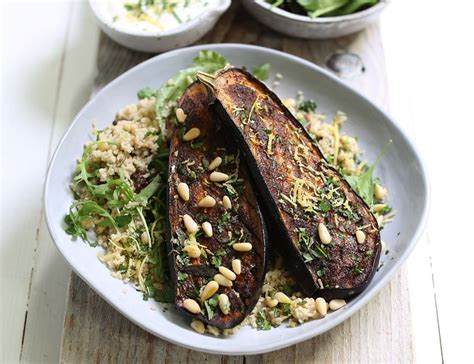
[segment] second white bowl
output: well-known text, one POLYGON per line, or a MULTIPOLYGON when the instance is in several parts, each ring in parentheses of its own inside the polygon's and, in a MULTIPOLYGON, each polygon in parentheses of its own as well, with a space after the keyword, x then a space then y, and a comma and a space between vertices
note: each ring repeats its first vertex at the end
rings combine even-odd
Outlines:
POLYGON ((367 9, 348 15, 331 17, 309 18, 311 17, 295 14, 275 7, 263 0, 243 0, 244 7, 259 21, 274 30, 287 35, 299 38, 314 39, 323 39, 341 37, 361 30, 377 20, 381 12, 389 2, 389 0, 382 0, 377 4, 367 9))
POLYGON ((223 13, 228 9, 231 4, 231 0, 216 0, 208 9, 192 20, 183 24, 176 28, 166 31, 160 32, 156 32, 141 30, 128 30, 120 29, 115 25, 107 7, 109 0, 89 0, 90 5, 101 29, 113 40, 121 45, 134 50, 153 53, 158 53, 190 45, 196 42, 212 29, 223 13))

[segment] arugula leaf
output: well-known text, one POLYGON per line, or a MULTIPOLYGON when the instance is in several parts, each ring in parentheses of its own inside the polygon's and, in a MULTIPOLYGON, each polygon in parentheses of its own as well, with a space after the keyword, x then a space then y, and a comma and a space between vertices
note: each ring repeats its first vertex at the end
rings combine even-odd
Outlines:
POLYGON ((227 62, 225 58, 220 54, 216 52, 207 50, 204 50, 199 52, 198 56, 193 59, 193 63, 197 66, 209 70, 209 72, 214 72, 222 68, 224 68, 227 62))
POLYGON ((313 18, 320 16, 335 10, 347 4, 350 0, 297 0, 297 3, 303 7, 307 11, 309 16, 313 18))
POLYGON ((375 184, 373 174, 375 168, 378 164, 390 145, 392 141, 386 143, 377 157, 375 163, 368 168, 365 172, 358 176, 345 176, 346 180, 356 193, 371 207, 374 202, 374 186, 375 184))
POLYGON ((123 227, 127 225, 131 222, 132 218, 133 217, 129 214, 125 215, 116 216, 115 219, 116 222, 119 227, 123 227))
POLYGON ((264 81, 268 79, 268 75, 270 68, 271 67, 269 63, 264 63, 266 64, 263 64, 254 68, 253 67, 252 73, 255 77, 261 81, 264 81))
POLYGON ((334 11, 334 14, 331 14, 331 16, 339 16, 351 14, 361 10, 364 8, 367 8, 373 6, 379 2, 379 0, 353 0, 344 6, 334 11))
POLYGON ((86 201, 82 203, 78 206, 81 206, 79 210, 78 211, 78 215, 85 218, 86 217, 90 217, 96 214, 102 217, 107 221, 107 225, 117 228, 116 222, 115 221, 113 217, 109 214, 107 210, 106 210, 100 206, 94 201, 86 201))
POLYGON ((154 97, 157 91, 149 87, 146 87, 138 91, 137 96, 140 100, 142 99, 154 97))
POLYGON ((165 129, 165 123, 177 101, 184 92, 188 85, 192 83, 196 78, 197 72, 213 73, 225 67, 226 63, 226 59, 223 56, 216 52, 205 50, 199 52, 198 56, 193 59, 193 66, 180 71, 158 89, 156 93, 156 103, 155 105, 156 117, 162 131, 162 136, 166 136, 165 129))
POLYGON ((147 186, 143 188, 137 196, 137 200, 141 201, 141 202, 145 203, 154 195, 155 195, 158 190, 162 184, 161 177, 158 173, 147 186))
POLYGON ((66 224, 65 232, 69 235, 71 235, 74 239, 78 237, 79 237, 84 241, 90 243, 90 242, 87 236, 87 231, 80 225, 80 221, 79 217, 75 211, 73 209, 71 206, 69 214, 65 216, 64 221, 66 224))

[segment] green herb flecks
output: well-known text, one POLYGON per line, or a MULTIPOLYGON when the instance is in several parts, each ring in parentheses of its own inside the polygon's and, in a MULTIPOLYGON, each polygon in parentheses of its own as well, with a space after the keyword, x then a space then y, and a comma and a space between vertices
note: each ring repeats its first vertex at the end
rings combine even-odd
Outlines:
POLYGON ((308 99, 303 101, 298 104, 298 110, 306 112, 315 112, 317 105, 315 101, 311 100, 308 99))
POLYGON ((209 320, 210 320, 214 317, 218 304, 218 295, 216 294, 209 299, 204 302, 205 307, 206 311, 206 314, 209 320))
POLYGON ((259 330, 270 330, 272 327, 270 322, 267 318, 265 312, 266 311, 262 309, 257 312, 256 321, 258 331, 259 330))
POLYGON ((316 259, 324 259, 328 258, 328 254, 325 249, 313 236, 309 236, 304 228, 298 228, 298 239, 299 247, 301 254, 303 258, 306 263, 310 262, 316 259))

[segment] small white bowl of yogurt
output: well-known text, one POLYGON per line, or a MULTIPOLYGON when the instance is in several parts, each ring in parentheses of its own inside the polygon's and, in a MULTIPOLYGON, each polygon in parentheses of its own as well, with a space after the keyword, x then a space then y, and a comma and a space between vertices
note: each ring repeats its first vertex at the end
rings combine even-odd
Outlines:
POLYGON ((111 39, 128 48, 139 51, 157 53, 193 44, 212 29, 220 17, 231 5, 231 0, 89 0, 90 5, 101 28, 111 39))

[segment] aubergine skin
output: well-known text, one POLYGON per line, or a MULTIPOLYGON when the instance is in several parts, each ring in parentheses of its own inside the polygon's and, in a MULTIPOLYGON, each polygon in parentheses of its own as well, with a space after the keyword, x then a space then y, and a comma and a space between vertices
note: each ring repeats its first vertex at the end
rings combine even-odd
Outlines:
POLYGON ((214 107, 224 123, 231 129, 238 140, 256 186, 268 225, 280 238, 275 242, 284 255, 287 265, 306 295, 328 298, 349 298, 363 291, 371 280, 378 266, 381 250, 380 234, 377 222, 366 203, 354 192, 343 177, 325 158, 314 140, 274 93, 261 82, 243 70, 232 68, 220 72, 211 79, 200 78, 209 88, 210 96, 215 98, 214 107), (323 244, 317 228, 322 222, 332 238, 329 244, 323 244), (357 243, 356 230, 362 230, 365 234, 364 243, 357 243))
POLYGON ((264 221, 259 209, 245 162, 240 160, 238 150, 234 141, 221 127, 213 110, 209 108, 208 92, 203 84, 195 82, 189 86, 181 98, 178 105, 186 115, 185 122, 176 127, 171 137, 170 148, 168 185, 168 216, 167 237, 170 254, 169 259, 171 278, 176 293, 175 302, 176 308, 189 316, 221 329, 235 327, 252 311, 260 296, 266 269, 267 255, 267 239, 264 221), (232 259, 241 259, 242 271, 233 282, 232 287, 220 286, 214 297, 219 294, 227 294, 230 302, 230 312, 225 316, 214 300, 213 315, 209 316, 209 306, 200 300, 199 292, 218 272, 219 265, 232 269, 232 259), (201 248, 201 256, 197 258, 190 258, 183 249, 186 239, 190 239, 182 220, 184 214, 190 215, 199 226, 206 221, 212 225, 213 237, 207 237, 201 228, 195 236, 201 248), (228 183, 229 187, 222 183, 210 182, 208 164, 216 157, 221 157, 224 162, 215 170, 233 176, 228 183), (201 313, 193 314, 184 309, 184 302, 186 298, 194 299, 201 307, 201 313), (250 252, 236 252, 231 244, 245 241, 251 243, 253 248, 250 252), (199 128, 201 136, 191 141, 183 141, 183 134, 192 128, 199 128), (189 187, 189 201, 184 201, 177 192, 178 183, 186 183, 189 187), (214 207, 202 208, 198 206, 198 202, 207 195, 212 196, 217 202, 214 207), (226 210, 222 203, 224 195, 231 198, 232 208, 226 210))

